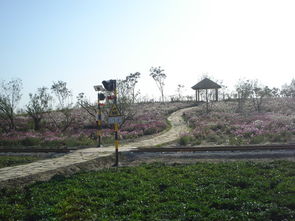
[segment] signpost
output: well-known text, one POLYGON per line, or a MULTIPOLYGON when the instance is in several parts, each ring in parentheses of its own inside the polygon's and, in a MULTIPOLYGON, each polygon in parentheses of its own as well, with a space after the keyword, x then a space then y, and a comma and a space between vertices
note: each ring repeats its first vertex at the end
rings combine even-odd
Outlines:
POLYGON ((108 81, 103 81, 102 84, 103 84, 105 89, 110 92, 114 92, 114 95, 107 96, 107 99, 113 100, 114 101, 110 109, 108 116, 108 124, 114 125, 115 135, 115 139, 114 143, 115 145, 116 161, 114 166, 118 167, 119 163, 118 164, 119 158, 118 153, 119 141, 118 137, 119 125, 123 122, 123 118, 117 105, 117 95, 116 80, 110 80, 108 81))
POLYGON ((108 117, 108 124, 116 124, 114 123, 121 124, 123 121, 123 117, 120 112, 118 108, 117 104, 113 104, 110 110, 108 117))

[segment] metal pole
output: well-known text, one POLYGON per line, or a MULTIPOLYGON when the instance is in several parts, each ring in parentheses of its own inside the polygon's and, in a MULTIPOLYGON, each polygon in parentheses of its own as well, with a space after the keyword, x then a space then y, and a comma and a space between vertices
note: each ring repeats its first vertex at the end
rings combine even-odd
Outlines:
MULTIPOLYGON (((115 153, 116 157, 115 166, 118 167, 119 165, 119 156, 118 149, 119 145, 118 134, 119 127, 118 123, 116 123, 114 124, 115 134, 115 142, 114 140, 115 146, 115 153)), ((114 98, 114 104, 117 105, 117 90, 115 87, 114 93, 115 97, 114 98)))
POLYGON ((118 134, 118 123, 116 123, 114 124, 115 132, 115 151, 116 157, 115 166, 118 167, 119 163, 118 149, 119 145, 118 134))
POLYGON ((99 93, 98 95, 98 101, 97 105, 98 103, 97 111, 98 109, 97 117, 98 115, 97 123, 98 127, 97 134, 98 139, 97 143, 97 147, 100 147, 101 145, 101 125, 102 127, 101 123, 102 125, 101 118, 101 109, 100 104, 99 93))

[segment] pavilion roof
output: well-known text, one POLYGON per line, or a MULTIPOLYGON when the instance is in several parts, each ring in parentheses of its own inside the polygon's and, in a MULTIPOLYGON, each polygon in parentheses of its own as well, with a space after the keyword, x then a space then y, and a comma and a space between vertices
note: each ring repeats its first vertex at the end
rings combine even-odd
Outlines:
POLYGON ((196 90, 199 89, 217 89, 222 87, 218 84, 207 78, 204 78, 204 79, 192 87, 192 89, 196 90))

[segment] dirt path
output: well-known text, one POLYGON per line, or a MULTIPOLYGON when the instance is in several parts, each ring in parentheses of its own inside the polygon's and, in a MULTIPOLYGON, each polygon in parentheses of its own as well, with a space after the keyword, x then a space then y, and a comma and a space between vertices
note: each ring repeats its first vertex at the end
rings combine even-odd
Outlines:
MULTIPOLYGON (((47 180, 57 174, 70 174, 85 169, 94 169, 98 166, 103 167, 110 167, 113 163, 112 156, 114 152, 114 147, 104 147, 102 148, 90 148, 78 150, 61 157, 34 162, 29 164, 10 167, 0 169, 0 186, 14 185, 16 183, 30 183, 38 180, 47 180)), ((182 117, 183 112, 196 107, 191 107, 176 111, 169 116, 168 119, 171 123, 171 128, 166 132, 157 136, 152 137, 152 138, 131 143, 124 145, 119 148, 119 152, 129 151, 138 147, 143 147, 163 144, 178 139, 182 133, 188 132, 188 129, 182 117)))

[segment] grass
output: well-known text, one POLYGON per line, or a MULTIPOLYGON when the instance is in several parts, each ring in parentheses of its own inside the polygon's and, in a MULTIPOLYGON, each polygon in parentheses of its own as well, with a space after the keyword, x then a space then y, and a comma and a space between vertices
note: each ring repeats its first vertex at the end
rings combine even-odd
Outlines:
POLYGON ((66 178, 62 176, 55 176, 50 182, 42 182, 29 186, 22 190, 17 188, 0 190, 0 220, 295 220, 295 162, 281 161, 261 163, 245 162, 211 163, 199 163, 192 165, 180 165, 168 166, 161 164, 142 165, 137 167, 130 167, 82 173, 66 178))
POLYGON ((39 157, 31 156, 0 156, 0 168, 6 167, 19 165, 24 164, 30 163, 41 159, 39 157))

